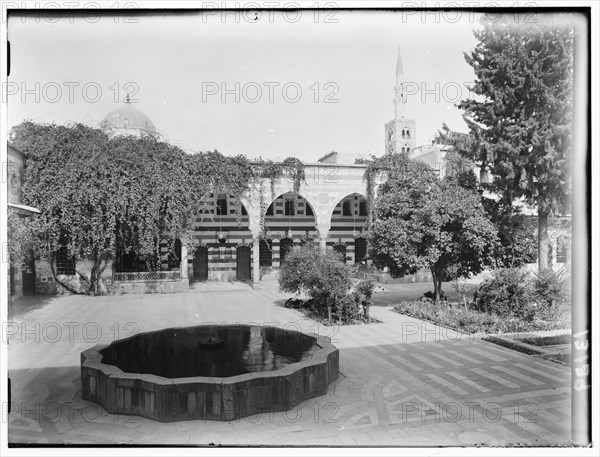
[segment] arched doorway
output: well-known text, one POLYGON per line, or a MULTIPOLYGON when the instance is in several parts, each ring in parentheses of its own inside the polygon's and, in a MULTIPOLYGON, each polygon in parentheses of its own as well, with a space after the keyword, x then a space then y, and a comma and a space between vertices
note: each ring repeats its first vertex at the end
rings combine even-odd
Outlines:
MULTIPOLYGON (((231 281, 237 279, 239 275, 237 262, 235 254, 239 245, 246 245, 252 242, 252 235, 249 228, 249 217, 246 208, 235 195, 224 193, 216 193, 208 196, 205 201, 201 203, 201 217, 197 219, 193 236, 200 243, 210 250, 210 255, 206 255, 207 260, 205 265, 205 252, 201 252, 198 266, 194 263, 194 270, 199 269, 202 280, 219 281, 231 281)), ((245 263, 242 269, 245 270, 245 263)))
POLYGON ((239 246, 237 249, 237 260, 236 277, 238 281, 244 281, 251 280, 251 249, 247 246, 239 246))
POLYGON ((289 238, 282 238, 280 241, 280 263, 283 264, 285 260, 286 255, 290 252, 293 246, 293 240, 289 238))
POLYGON ((356 238, 354 242, 355 246, 355 263, 359 263, 366 259, 367 253, 367 240, 362 237, 358 237, 360 238, 356 238))
POLYGON ((200 246, 195 250, 192 264, 193 266, 193 280, 198 281, 206 281, 208 278, 208 248, 204 246, 200 246))
POLYGON ((355 239, 360 238, 364 238, 368 223, 368 206, 366 198, 362 195, 358 193, 352 193, 339 200, 331 215, 331 227, 329 231, 327 244, 334 249, 339 252, 344 248, 346 257, 351 262, 361 262, 366 255, 366 248, 362 248, 362 241, 358 242, 358 251, 355 250, 356 246, 355 239))

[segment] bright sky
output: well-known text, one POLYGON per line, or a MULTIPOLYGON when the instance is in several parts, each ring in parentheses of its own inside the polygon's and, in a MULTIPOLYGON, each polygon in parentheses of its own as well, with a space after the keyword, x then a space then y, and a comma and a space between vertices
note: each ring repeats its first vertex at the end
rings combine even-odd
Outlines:
POLYGON ((227 155, 242 153, 249 157, 280 158, 295 156, 310 162, 330 151, 381 155, 384 150, 384 124, 395 116, 393 101, 398 45, 402 50, 405 78, 416 93, 408 98, 408 116, 417 119, 417 144, 426 144, 444 121, 452 128, 464 131, 465 125, 454 103, 470 94, 463 84, 474 80, 473 70, 466 63, 462 54, 477 45, 472 30, 480 27, 477 16, 466 12, 434 13, 335 11, 331 18, 324 12, 302 11, 300 16, 265 11, 255 21, 253 13, 236 18, 235 13, 140 16, 134 24, 122 16, 53 19, 11 16, 7 26, 12 53, 8 103, 8 129, 26 119, 47 123, 83 122, 94 126, 110 111, 122 105, 127 90, 133 91, 136 107, 148 115, 167 140, 188 150, 218 150, 227 155))

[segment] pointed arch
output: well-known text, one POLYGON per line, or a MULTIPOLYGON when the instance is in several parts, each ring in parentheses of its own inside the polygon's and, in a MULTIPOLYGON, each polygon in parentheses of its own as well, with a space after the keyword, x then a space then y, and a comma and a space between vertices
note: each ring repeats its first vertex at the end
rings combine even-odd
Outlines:
POLYGON ((289 237, 296 238, 301 238, 305 236, 316 236, 316 212, 312 204, 301 194, 291 192, 287 192, 277 196, 270 204, 267 208, 264 220, 266 236, 268 239, 289 237))

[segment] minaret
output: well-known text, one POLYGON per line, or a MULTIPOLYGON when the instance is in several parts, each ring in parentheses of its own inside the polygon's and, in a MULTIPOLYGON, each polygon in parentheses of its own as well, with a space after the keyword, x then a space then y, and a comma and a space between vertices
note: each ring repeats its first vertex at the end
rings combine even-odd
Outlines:
POLYGON ((398 55, 396 71, 396 82, 394 103, 395 107, 395 119, 405 118, 406 112, 406 97, 404 91, 404 73, 402 61, 401 50, 399 46, 398 51, 398 55))
POLYGON ((386 153, 405 153, 412 154, 416 145, 416 120, 407 118, 407 108, 406 110, 407 99, 405 91, 405 79, 401 51, 399 46, 396 70, 396 82, 394 102, 395 110, 395 119, 385 124, 385 141, 386 153))

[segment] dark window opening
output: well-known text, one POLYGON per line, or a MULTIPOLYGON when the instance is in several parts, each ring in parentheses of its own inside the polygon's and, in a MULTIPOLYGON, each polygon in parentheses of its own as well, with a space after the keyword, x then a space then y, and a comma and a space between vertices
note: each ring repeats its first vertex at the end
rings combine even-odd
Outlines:
POLYGON ((75 261, 74 257, 70 256, 69 252, 66 246, 62 246, 56 253, 56 263, 57 267, 56 274, 61 275, 75 275, 75 261))
POLYGON ((273 202, 268 208, 265 214, 269 216, 272 216, 273 214, 273 205, 274 207, 273 202))
POLYGON ((307 203, 305 210, 305 214, 308 216, 314 216, 314 214, 310 205, 308 204, 307 203))
POLYGON ((359 216, 366 216, 368 215, 367 202, 363 200, 359 202, 359 216))
POLYGON ((220 198, 217 200, 216 207, 216 215, 226 215, 228 214, 227 209, 227 198, 220 198))
POLYGON ((294 201, 292 200, 286 200, 285 203, 284 215, 287 216, 294 216, 295 214, 295 208, 294 201))
POLYGON ((350 216, 352 215, 351 202, 347 200, 343 201, 342 214, 344 216, 350 216))
POLYGON ((139 270, 139 260, 137 255, 134 251, 130 251, 126 253, 122 253, 117 256, 117 271, 122 272, 133 272, 139 270))

